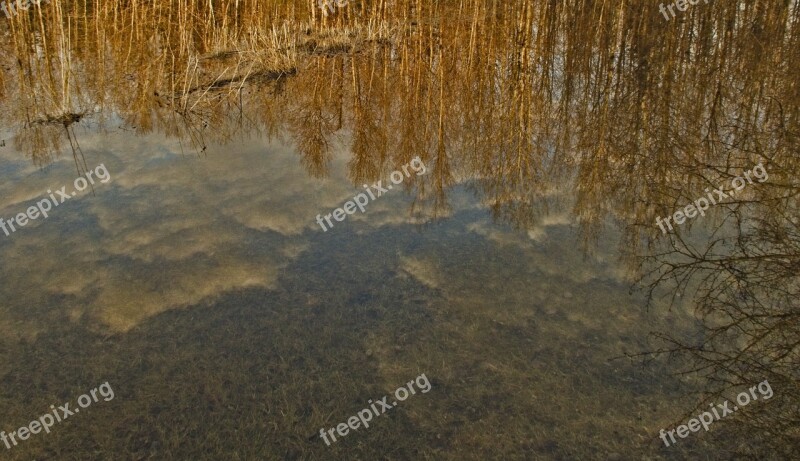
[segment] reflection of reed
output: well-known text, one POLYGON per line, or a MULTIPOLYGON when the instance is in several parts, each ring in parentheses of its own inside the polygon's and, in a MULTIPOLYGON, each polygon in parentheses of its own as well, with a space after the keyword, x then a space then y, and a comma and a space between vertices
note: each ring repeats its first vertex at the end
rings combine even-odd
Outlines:
MULTIPOLYGON (((747 9, 721 5, 687 12, 684 21, 666 24, 652 5, 634 7, 619 1, 601 7, 574 0, 553 5, 540 2, 461 2, 458 7, 412 0, 350 5, 344 13, 320 19, 312 3, 263 9, 251 1, 179 2, 172 9, 142 5, 133 10, 119 5, 61 6, 10 20, 13 40, 3 45, 18 59, 6 65, 0 76, 9 106, 8 120, 33 120, 49 114, 85 113, 96 105, 115 112, 142 133, 156 129, 188 141, 199 153, 211 142, 227 142, 237 131, 262 128, 275 135, 285 119, 310 174, 326 175, 332 135, 347 121, 352 134, 350 175, 354 182, 369 181, 418 154, 435 168, 420 191, 433 187, 434 209, 446 207, 445 189, 457 176, 477 179, 495 214, 523 226, 533 225, 554 189, 577 172, 577 212, 587 237, 595 236, 605 215, 643 224, 684 197, 673 192, 701 184, 687 176, 693 167, 729 163, 728 155, 788 152, 795 141, 791 127, 797 124, 797 91, 790 63, 797 61, 798 12, 782 5, 745 1, 747 9), (21 79, 8 80, 6 68, 21 79)), ((22 127, 16 142, 40 165, 58 155, 59 131, 22 127)))
POLYGON ((296 92, 298 104, 293 109, 289 125, 290 129, 294 135, 299 153, 302 157, 302 162, 311 176, 319 178, 327 176, 331 156, 330 145, 330 139, 332 135, 341 125, 341 119, 337 119, 337 114, 341 114, 341 98, 326 97, 325 92, 342 93, 343 76, 335 60, 321 59, 306 71, 318 74, 310 91, 304 92, 300 91, 296 92), (326 65, 335 67, 330 73, 325 69, 326 65), (324 77, 333 74, 329 80, 324 77))
MULTIPOLYGON (((633 6, 617 1, 598 6, 575 0, 553 4, 527 1, 497 2, 424 3, 414 0, 351 5, 341 14, 320 18, 311 2, 262 8, 254 1, 179 2, 172 9, 143 5, 133 9, 111 4, 59 6, 9 20, 13 40, 3 44, 17 60, 1 67, 8 121, 41 119, 48 114, 85 113, 96 105, 116 113, 142 133, 156 129, 188 141, 194 150, 203 151, 210 141, 226 142, 238 131, 264 128, 273 135, 285 121, 311 175, 326 175, 332 134, 345 126, 352 132, 350 175, 354 182, 370 181, 419 154, 435 171, 418 190, 432 189, 435 209, 446 207, 445 189, 458 177, 475 179, 495 214, 523 226, 533 225, 560 183, 577 174, 575 210, 588 238, 597 233, 605 215, 643 224, 682 200, 689 190, 704 183, 690 174, 698 167, 728 164, 734 156, 771 156, 790 151, 796 141, 798 95, 791 64, 798 61, 798 12, 784 5, 744 1, 745 8, 722 5, 688 11, 684 21, 665 24, 654 5, 633 6)), ((27 125, 21 128, 16 142, 40 165, 58 155, 59 131, 27 125)), ((653 237, 650 227, 640 227, 645 236, 653 237)))

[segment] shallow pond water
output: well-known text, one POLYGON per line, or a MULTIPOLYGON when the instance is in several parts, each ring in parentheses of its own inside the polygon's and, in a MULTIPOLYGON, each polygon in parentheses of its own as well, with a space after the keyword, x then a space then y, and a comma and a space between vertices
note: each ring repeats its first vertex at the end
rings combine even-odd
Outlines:
POLYGON ((0 279, 0 430, 16 437, 0 444, 3 459, 253 459, 734 459, 739 455, 781 460, 797 441, 797 286, 798 96, 796 82, 798 9, 747 0, 741 12, 723 5, 694 6, 683 21, 665 22, 654 6, 641 10, 619 2, 609 12, 574 0, 563 9, 523 0, 502 3, 349 2, 325 17, 307 5, 260 10, 254 2, 177 3, 166 9, 50 5, 7 20, 0 78, 4 105, 0 137, 0 279), (667 447, 658 436, 746 386, 769 379, 776 396, 667 447), (655 222, 759 165, 770 175, 704 215, 662 234, 655 222), (720 34, 729 15, 751 24, 720 34), (751 35, 774 40, 771 47, 754 44, 751 35))

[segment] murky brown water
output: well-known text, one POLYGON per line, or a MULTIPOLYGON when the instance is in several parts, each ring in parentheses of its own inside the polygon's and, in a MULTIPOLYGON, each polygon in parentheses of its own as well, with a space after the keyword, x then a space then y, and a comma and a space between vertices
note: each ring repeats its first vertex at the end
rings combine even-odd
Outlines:
POLYGON ((566 2, 361 2, 352 0, 325 17, 310 3, 239 2, 79 5, 53 2, 0 21, 0 179, 0 217, 17 225, 7 236, 0 229, 0 431, 13 431, 108 381, 115 392, 51 428, 0 448, 3 459, 258 459, 787 459, 800 444, 800 350, 798 179, 800 11, 796 2, 699 3, 667 22, 654 4, 566 2), (708 406, 767 379, 775 394, 665 448, 658 431, 677 427, 708 406), (320 435, 424 373, 432 386, 328 446, 320 435), (418 157, 425 168, 324 232, 316 221, 418 157), (679 226, 673 214, 759 165, 769 174, 679 226), (64 186, 67 198, 24 226, 17 217, 64 186), (673 216, 674 231, 663 234, 655 219, 673 216), (78 178, 94 176, 94 184, 72 196, 78 178))

